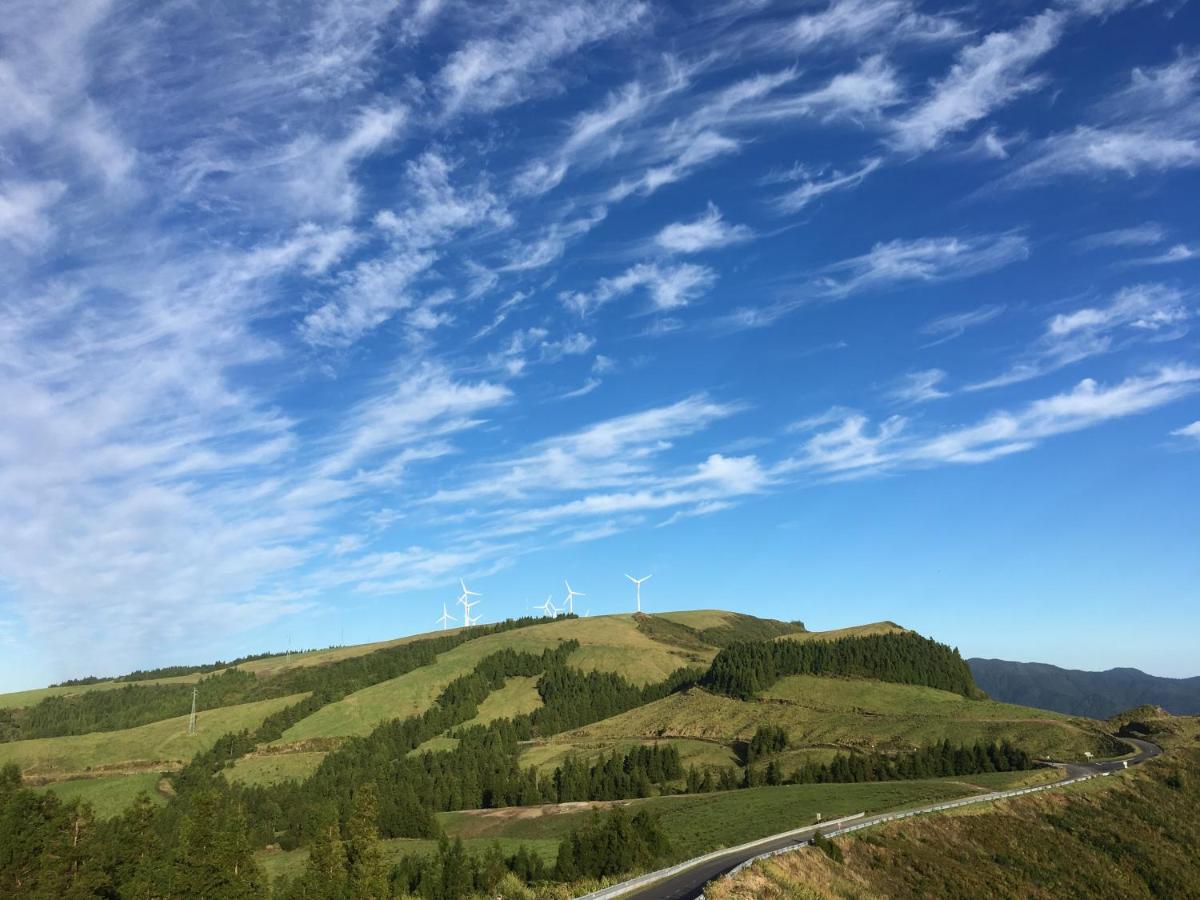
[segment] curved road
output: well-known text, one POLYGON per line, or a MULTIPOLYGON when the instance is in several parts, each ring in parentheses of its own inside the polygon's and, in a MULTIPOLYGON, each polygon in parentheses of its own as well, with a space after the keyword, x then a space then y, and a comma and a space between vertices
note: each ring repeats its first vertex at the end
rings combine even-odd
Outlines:
MULTIPOLYGON (((620 896, 637 900, 689 900, 702 896, 704 886, 710 881, 757 857, 808 843, 822 826, 816 825, 801 832, 792 831, 775 840, 758 843, 751 847, 732 848, 728 853, 701 861, 697 865, 645 886, 618 894, 601 892, 606 897, 620 896)), ((1079 779, 1106 774, 1139 764, 1161 753, 1161 749, 1152 743, 1130 738, 1121 738, 1139 752, 1134 756, 1119 760, 1102 761, 1088 764, 1057 764, 1067 773, 1065 780, 1045 786, 1038 786, 1035 790, 1057 787, 1079 779)), ((959 800, 897 812, 887 812, 864 817, 839 828, 827 831, 826 835, 835 835, 899 818, 937 811, 957 806, 997 800, 1032 792, 1027 788, 966 797, 959 800)))

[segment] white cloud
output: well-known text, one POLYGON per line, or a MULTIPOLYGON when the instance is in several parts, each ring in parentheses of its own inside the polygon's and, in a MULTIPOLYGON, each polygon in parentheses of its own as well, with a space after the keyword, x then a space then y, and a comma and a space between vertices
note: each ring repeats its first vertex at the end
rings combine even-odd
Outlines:
POLYGON ((514 188, 519 194, 540 195, 558 186, 562 181, 571 167, 580 156, 595 149, 602 142, 609 144, 600 151, 609 155, 615 150, 607 140, 624 125, 641 117, 661 96, 651 96, 639 82, 632 82, 620 90, 612 93, 601 107, 578 115, 573 122, 565 139, 555 155, 549 159, 534 160, 518 173, 514 181, 514 188))
POLYGON ((767 120, 803 117, 817 117, 828 121, 847 119, 859 121, 876 119, 886 110, 903 101, 903 90, 895 70, 881 55, 866 58, 856 70, 833 76, 827 84, 819 88, 761 103, 747 114, 749 118, 767 120))
POLYGON ((1200 166, 1200 142, 1190 137, 1174 137, 1137 129, 1105 128, 1079 126, 1074 131, 1045 139, 1036 145, 1034 158, 1017 169, 1008 180, 1015 183, 1033 184, 1064 175, 1120 175, 1131 177, 1147 172, 1158 172, 1200 166))
POLYGON ((1022 164, 1003 182, 1012 185, 1031 185, 1067 175, 1099 177, 1123 176, 1129 179, 1143 174, 1200 166, 1200 54, 1181 54, 1175 61, 1153 69, 1133 69, 1129 86, 1100 105, 1104 121, 1076 126, 1073 130, 1054 134, 1032 145, 1022 164))
POLYGON ((60 181, 10 182, 0 183, 0 241, 6 241, 23 253, 28 253, 45 245, 54 234, 54 226, 49 215, 50 210, 66 192, 66 185, 60 181))
POLYGON ((932 282, 968 277, 997 269, 1029 256, 1028 240, 1014 233, 961 238, 951 237, 925 238, 910 241, 896 240, 877 244, 866 254, 827 266, 826 271, 833 274, 821 278, 818 285, 825 294, 841 297, 867 289, 911 281, 932 282))
POLYGON ((1128 260, 1124 265, 1133 266, 1142 266, 1170 264, 1189 261, 1200 258, 1200 249, 1181 243, 1170 247, 1160 254, 1128 260))
POLYGON ((1157 222, 1148 222, 1138 225, 1096 233, 1080 239, 1075 243, 1082 249, 1089 250, 1133 246, 1147 246, 1159 243, 1166 239, 1166 230, 1157 222))
POLYGON ((943 398, 950 395, 938 386, 945 380, 946 374, 942 369, 929 369, 921 371, 906 373, 899 384, 888 393, 889 398, 902 403, 921 403, 943 398))
POLYGON ((1191 424, 1175 430, 1171 432, 1171 435, 1194 439, 1200 443, 1200 420, 1191 423, 1191 424))
POLYGON ((937 148, 945 138, 966 128, 1017 97, 1041 87, 1041 79, 1029 74, 1029 69, 1058 43, 1065 21, 1063 14, 1052 9, 1029 19, 1013 31, 990 33, 979 43, 963 49, 947 74, 934 84, 930 96, 911 111, 893 122, 894 142, 899 150, 906 152, 924 152, 937 148))
POLYGON ((332 439, 334 450, 320 463, 319 474, 323 477, 331 477, 374 462, 407 446, 432 440, 479 424, 478 414, 508 402, 513 393, 505 386, 486 381, 466 383, 455 380, 444 368, 425 363, 412 371, 402 374, 380 392, 351 410, 340 430, 332 439))
POLYGON ((553 65, 582 48, 630 30, 644 18, 646 11, 644 4, 622 0, 606 0, 596 3, 554 3, 530 2, 520 7, 515 26, 502 36, 475 38, 453 52, 436 77, 446 113, 489 111, 524 100, 532 92, 543 92, 555 82, 553 65))
POLYGON ((937 42, 957 40, 966 34, 964 27, 952 17, 928 15, 918 12, 913 4, 904 0, 833 0, 824 10, 799 16, 780 32, 772 25, 779 41, 801 51, 814 51, 849 46, 858 49, 873 42, 890 43, 907 41, 922 42, 937 42))
POLYGON ((1005 307, 1001 305, 987 305, 967 312, 949 314, 933 319, 920 328, 920 332, 935 339, 927 346, 934 346, 958 338, 968 330, 991 321, 1004 312, 1005 307))
POLYGON ((670 450, 676 442, 740 411, 740 405, 714 401, 700 394, 674 403, 599 421, 580 430, 539 441, 517 456, 484 464, 484 475, 460 488, 441 490, 429 499, 440 504, 474 503, 491 498, 510 500, 554 492, 654 485, 658 483, 652 464, 656 458, 670 450))
POLYGON ((423 249, 431 247, 466 229, 484 226, 499 229, 508 228, 514 221, 505 205, 490 189, 485 178, 463 188, 455 185, 450 178, 458 166, 437 152, 429 151, 407 163, 405 168, 406 204, 399 212, 384 210, 375 216, 375 223, 405 247, 423 249))
POLYGON ((1120 289, 1106 306, 1080 308, 1073 312, 1056 314, 1045 322, 1043 334, 1033 348, 1006 372, 994 378, 968 386, 966 390, 979 390, 1009 385, 1037 377, 1092 356, 1110 351, 1118 339, 1129 341, 1142 339, 1167 340, 1181 336, 1192 313, 1180 292, 1161 284, 1145 284, 1120 289))
POLYGON ((857 187, 883 163, 881 158, 870 158, 857 170, 845 173, 835 169, 827 174, 822 173, 821 177, 806 179, 797 187, 777 198, 775 202, 778 208, 785 212, 797 212, 813 201, 830 192, 857 187))
POLYGON ((781 471, 812 471, 840 477, 856 477, 894 469, 920 467, 951 463, 980 463, 1031 449, 1046 439, 1158 408, 1195 392, 1200 386, 1200 369, 1176 365, 1148 375, 1132 377, 1110 387, 1085 378, 1069 391, 1031 402, 1015 412, 997 411, 972 424, 934 434, 916 435, 903 417, 891 417, 872 432, 868 420, 860 414, 847 414, 835 427, 816 433, 804 442, 798 455, 779 467, 781 471))
POLYGON ((357 212, 360 191, 351 176, 356 165, 394 140, 407 119, 408 110, 401 106, 385 107, 369 107, 360 111, 347 133, 337 138, 323 138, 308 134, 296 140, 282 152, 277 164, 283 174, 285 191, 297 214, 303 216, 331 216, 347 220, 357 212))
POLYGON ((696 253, 750 240, 753 236, 752 230, 742 224, 730 225, 724 221, 718 208, 710 202, 706 213, 694 221, 673 223, 662 228, 655 237, 655 244, 662 249, 672 253, 696 253))
POLYGON ((713 270, 705 266, 689 263, 670 265, 654 263, 638 263, 617 276, 601 279, 591 292, 566 291, 559 296, 566 306, 581 315, 586 315, 612 300, 643 288, 647 291, 655 310, 666 311, 686 306, 704 293, 715 283, 717 276, 713 270))
POLYGON ((552 222, 525 243, 518 245, 508 253, 508 262, 502 267, 503 271, 525 271, 543 268, 560 259, 569 244, 587 234, 604 220, 607 214, 606 208, 602 206, 595 208, 588 214, 563 222, 552 222))
POLYGON ((638 177, 623 179, 608 192, 608 199, 614 203, 635 194, 647 196, 665 186, 687 178, 698 168, 720 157, 736 153, 740 148, 740 142, 710 129, 694 134, 685 134, 677 137, 666 145, 668 157, 665 161, 649 166, 638 177))

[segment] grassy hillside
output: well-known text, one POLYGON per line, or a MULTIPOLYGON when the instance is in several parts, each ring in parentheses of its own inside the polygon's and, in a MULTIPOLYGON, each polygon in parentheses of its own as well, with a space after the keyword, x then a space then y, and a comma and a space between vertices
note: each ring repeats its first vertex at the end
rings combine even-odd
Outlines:
POLYGON ((470 671, 484 657, 501 649, 535 652, 552 649, 565 640, 578 640, 582 646, 567 661, 578 669, 618 672, 637 685, 661 680, 679 667, 706 663, 717 653, 715 648, 685 650, 653 640, 639 630, 632 615, 550 620, 543 625, 475 639, 439 656, 434 664, 354 693, 322 709, 288 729, 277 744, 319 737, 365 735, 382 721, 419 714, 430 708, 441 691, 454 679, 470 671))
POLYGON ((15 762, 26 777, 32 776, 60 778, 93 770, 122 770, 171 768, 183 764, 197 752, 208 748, 224 733, 256 727, 266 716, 300 699, 299 695, 204 711, 199 717, 196 735, 187 735, 187 716, 169 719, 121 731, 0 743, 0 766, 15 762))
POLYGON ((1023 797, 956 815, 941 815, 885 825, 834 842, 844 858, 841 862, 810 848, 759 862, 731 878, 721 878, 706 887, 704 896, 717 900, 760 898, 882 897, 901 898, 991 896, 1033 898, 1078 897, 1117 898, 1196 897, 1200 892, 1200 750, 1195 746, 1200 723, 1193 719, 1171 723, 1176 733, 1155 735, 1168 749, 1164 755, 1137 768, 1060 791, 1023 797))
POLYGON ((979 738, 990 741, 1006 737, 1036 754, 1062 758, 1082 758, 1084 751, 1100 752, 1102 746, 1094 726, 1065 716, 986 700, 969 700, 960 695, 925 687, 855 679, 792 676, 781 680, 754 700, 742 701, 692 689, 555 738, 555 743, 581 745, 642 738, 671 737, 699 738, 728 744, 748 740, 760 725, 778 725, 787 729, 793 747, 898 750, 948 738, 954 743, 969 743, 979 738))
POLYGON ((109 818, 120 814, 138 794, 144 792, 159 804, 165 803, 165 797, 157 790, 162 777, 157 771, 133 774, 69 780, 50 784, 45 789, 65 800, 77 800, 91 804, 100 818, 109 818))

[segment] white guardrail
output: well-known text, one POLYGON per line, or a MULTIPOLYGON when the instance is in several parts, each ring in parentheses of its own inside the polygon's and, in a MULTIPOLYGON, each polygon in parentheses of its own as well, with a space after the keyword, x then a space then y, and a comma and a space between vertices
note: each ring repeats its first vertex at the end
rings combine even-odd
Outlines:
POLYGON ((711 852, 664 869, 654 871, 576 898, 576 900, 607 900, 618 897, 633 890, 667 878, 707 861, 753 848, 760 845, 817 828, 839 825, 863 817, 864 813, 860 812, 824 823, 816 823, 800 827, 786 832, 778 833, 740 845, 711 852))
MULTIPOLYGON (((866 815, 860 812, 853 815, 800 827, 786 832, 777 833, 745 844, 712 852, 660 870, 645 874, 582 896, 575 900, 610 900, 667 878, 710 860, 751 849, 760 845, 818 829, 825 837, 833 837, 892 821, 1059 788, 1094 778, 1099 775, 1090 774, 1037 786, 973 796, 949 802, 896 813, 874 816, 863 822, 855 822, 866 815)), ((745 860, 727 874, 732 875, 755 862, 809 846, 811 839, 789 846, 768 851, 745 860)))

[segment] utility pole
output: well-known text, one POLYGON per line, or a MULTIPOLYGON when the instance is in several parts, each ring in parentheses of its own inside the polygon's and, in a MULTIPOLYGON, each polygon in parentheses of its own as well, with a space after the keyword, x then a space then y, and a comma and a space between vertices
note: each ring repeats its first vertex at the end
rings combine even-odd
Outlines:
POLYGON ((196 718, 197 714, 196 709, 198 688, 193 687, 193 693, 192 704, 187 733, 190 735, 194 735, 196 730, 196 718))

